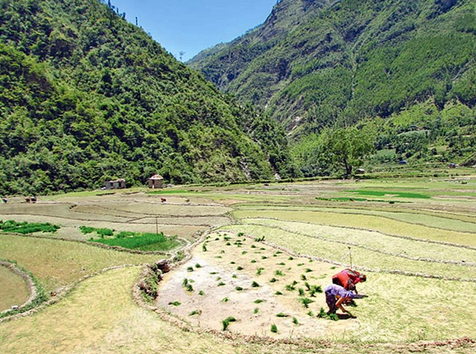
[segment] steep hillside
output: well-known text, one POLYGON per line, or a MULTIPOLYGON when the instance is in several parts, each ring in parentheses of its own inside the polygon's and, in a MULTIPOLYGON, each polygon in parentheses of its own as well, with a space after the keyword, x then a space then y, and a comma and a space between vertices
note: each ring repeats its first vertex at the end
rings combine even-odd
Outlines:
POLYGON ((231 98, 220 93, 199 74, 180 63, 167 53, 142 30, 126 22, 124 16, 112 7, 95 0, 40 0, 0 0, 0 193, 33 193, 101 186, 106 178, 123 177, 130 184, 142 184, 152 173, 161 173, 169 181, 173 183, 270 178, 276 173, 286 177, 293 173, 284 132, 263 115, 248 106, 242 107, 231 98))
MULTIPOLYGON (((256 103, 266 108, 273 118, 282 123, 294 140, 300 141, 333 125, 348 126, 369 118, 384 117, 378 130, 390 140, 399 140, 398 134, 414 129, 427 131, 433 126, 438 128, 424 138, 425 151, 439 146, 443 152, 452 147, 457 151, 443 158, 447 160, 456 157, 462 164, 476 149, 474 144, 467 141, 455 145, 469 150, 461 154, 455 147, 453 136, 461 134, 469 140, 475 137, 474 124, 476 97, 476 29, 475 0, 416 0, 411 2, 402 0, 342 0, 322 7, 322 1, 282 0, 265 23, 248 34, 198 61, 192 61, 192 66, 200 68, 207 77, 219 85, 223 91, 236 93, 242 100, 256 103), (271 39, 263 34, 271 31, 274 17, 278 19, 287 15, 287 20, 278 22, 286 26, 286 31, 274 33, 271 39), (287 13, 282 10, 297 5, 308 6, 306 15, 298 11, 287 13), (230 59, 234 53, 251 53, 244 63, 230 59), (441 121, 452 121, 451 133, 441 127, 441 121), (255 47, 262 48, 255 43, 272 43, 263 50, 253 51, 255 47), (459 107, 455 117, 448 113, 453 106, 459 107), (460 113, 473 118, 458 119, 460 113), (424 111, 423 106, 431 106, 431 110, 424 111)), ((401 152, 403 158, 408 153, 403 146, 401 152)))

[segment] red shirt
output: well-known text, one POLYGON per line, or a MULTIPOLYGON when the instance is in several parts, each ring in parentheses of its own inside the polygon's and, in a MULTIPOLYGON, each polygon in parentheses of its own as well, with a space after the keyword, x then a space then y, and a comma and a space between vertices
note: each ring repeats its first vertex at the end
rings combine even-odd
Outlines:
POLYGON ((360 278, 360 273, 352 270, 350 269, 345 269, 340 272, 332 277, 333 279, 337 278, 346 290, 350 290, 354 289, 354 285, 362 280, 360 278))
POLYGON ((360 275, 362 275, 358 272, 350 269, 346 269, 341 272, 345 272, 352 281, 354 285, 361 281, 360 275))

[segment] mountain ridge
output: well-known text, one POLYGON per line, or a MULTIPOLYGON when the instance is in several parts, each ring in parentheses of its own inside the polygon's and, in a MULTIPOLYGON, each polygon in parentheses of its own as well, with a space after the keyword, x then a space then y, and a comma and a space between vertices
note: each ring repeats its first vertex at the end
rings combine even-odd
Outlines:
POLYGON ((271 179, 275 173, 285 178, 293 174, 284 132, 264 115, 250 106, 242 106, 230 96, 221 94, 199 74, 176 60, 142 30, 124 20, 125 14, 119 14, 112 8, 96 0, 55 1, 3 0, 0 4, 0 115, 1 178, 0 194, 35 193, 98 187, 107 179, 123 176, 129 185, 141 185, 151 174, 160 173, 170 182, 177 183, 271 179), (269 130, 260 129, 264 124, 269 130))
MULTIPOLYGON (((403 132, 411 132, 413 126, 426 131, 434 130, 426 137, 419 137, 422 154, 415 154, 415 147, 394 149, 394 158, 402 160, 412 158, 443 163, 453 161, 464 163, 476 149, 470 137, 476 138, 476 133, 469 123, 467 116, 475 116, 476 92, 476 0, 418 0, 410 2, 401 0, 341 0, 318 7, 315 2, 310 3, 306 18, 297 13, 292 25, 287 27, 286 36, 268 39, 269 46, 247 58, 246 66, 239 61, 228 65, 227 53, 251 53, 259 31, 265 31, 266 22, 251 33, 227 45, 222 45, 219 51, 203 60, 192 60, 191 65, 217 84, 222 91, 236 94, 241 101, 255 104, 263 108, 274 119, 282 124, 291 140, 293 152, 300 162, 300 169, 310 176, 322 168, 309 165, 310 161, 301 160, 303 155, 310 156, 317 153, 316 146, 319 134, 335 127, 361 126, 373 121, 378 123, 375 147, 396 146, 403 132), (463 137, 459 141, 454 139, 455 134, 463 137), (406 120, 405 127, 401 126, 401 120, 406 120)), ((280 6, 304 2, 283 0, 272 11, 279 12, 280 6)))

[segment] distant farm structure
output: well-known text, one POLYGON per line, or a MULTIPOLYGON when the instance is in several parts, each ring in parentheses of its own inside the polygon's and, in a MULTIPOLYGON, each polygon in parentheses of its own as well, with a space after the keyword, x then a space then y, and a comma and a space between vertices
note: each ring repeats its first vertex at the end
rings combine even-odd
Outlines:
POLYGON ((163 182, 163 178, 161 175, 155 174, 157 175, 154 175, 148 179, 148 184, 149 188, 155 189, 159 188, 160 189, 164 188, 163 182))
POLYGON ((119 179, 115 180, 105 181, 105 189, 109 190, 112 189, 122 189, 126 188, 126 184, 125 179, 119 179))

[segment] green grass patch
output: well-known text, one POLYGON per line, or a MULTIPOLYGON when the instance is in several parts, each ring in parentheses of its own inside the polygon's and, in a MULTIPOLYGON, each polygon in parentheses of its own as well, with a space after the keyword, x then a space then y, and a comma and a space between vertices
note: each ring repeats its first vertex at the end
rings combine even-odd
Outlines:
MULTIPOLYGON (((87 234, 96 233, 99 237, 103 238, 109 236, 113 236, 114 234, 114 230, 106 228, 97 228, 85 226, 79 226, 80 230, 83 234, 87 234)), ((126 235, 122 233, 120 233, 122 237, 126 237, 126 235)))
POLYGON ((120 232, 115 238, 93 239, 88 240, 90 241, 105 244, 111 246, 117 246, 130 249, 145 251, 167 251, 177 247, 180 243, 177 241, 176 236, 172 237, 167 237, 162 233, 157 234, 151 233, 138 233, 126 232, 128 233, 120 232))
POLYGON ((0 231, 25 234, 29 234, 37 232, 50 233, 54 233, 61 228, 60 226, 49 223, 38 223, 18 222, 11 220, 4 221, 0 221, 0 231))
POLYGON ((352 193, 357 193, 358 195, 367 196, 374 196, 378 197, 391 196, 395 196, 401 198, 423 199, 431 199, 431 197, 425 194, 410 192, 387 191, 386 191, 364 190, 353 190, 352 193))

